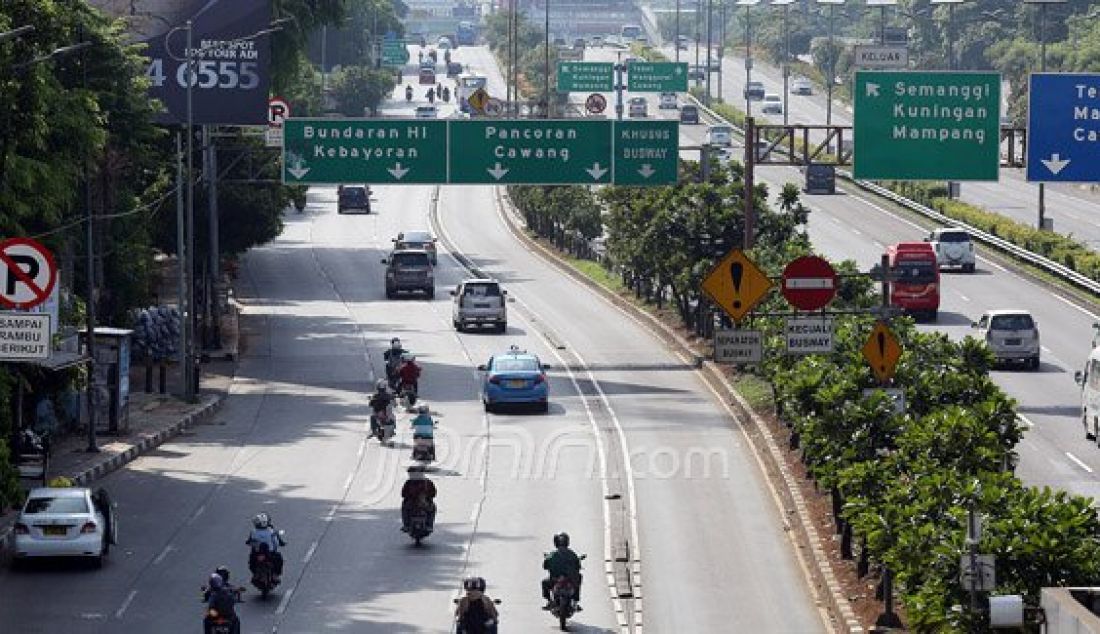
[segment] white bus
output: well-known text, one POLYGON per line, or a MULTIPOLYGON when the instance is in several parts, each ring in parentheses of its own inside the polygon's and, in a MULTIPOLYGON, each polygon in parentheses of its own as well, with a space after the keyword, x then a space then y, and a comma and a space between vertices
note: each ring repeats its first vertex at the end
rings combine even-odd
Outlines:
POLYGON ((485 88, 487 84, 487 76, 472 72, 466 72, 459 75, 456 79, 455 97, 459 107, 462 112, 471 112, 467 99, 480 88, 485 88))

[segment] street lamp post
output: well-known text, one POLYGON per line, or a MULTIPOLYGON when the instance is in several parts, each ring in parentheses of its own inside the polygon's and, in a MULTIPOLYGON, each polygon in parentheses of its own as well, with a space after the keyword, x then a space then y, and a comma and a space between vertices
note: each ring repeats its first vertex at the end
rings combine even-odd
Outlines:
POLYGON ((955 60, 954 47, 954 10, 956 5, 961 4, 965 0, 930 0, 931 5, 946 5, 948 9, 948 17, 946 26, 947 44, 947 65, 949 70, 955 70, 958 65, 955 60))
POLYGON ((827 100, 826 107, 826 125, 831 125, 831 116, 833 100, 833 87, 835 83, 835 68, 836 60, 834 36, 834 29, 835 19, 834 10, 837 5, 843 5, 846 0, 816 0, 818 4, 828 5, 829 9, 828 21, 829 43, 828 75, 826 78, 827 100))
MULTIPOLYGON (((1023 0, 1025 4, 1035 4, 1039 6, 1040 72, 1046 72, 1046 17, 1048 4, 1065 4, 1067 0, 1023 0)), ((1045 184, 1041 182, 1038 185, 1038 230, 1043 230, 1046 223, 1045 212, 1045 184)))
POLYGON ((707 49, 706 53, 705 96, 704 102, 709 107, 711 103, 712 48, 713 47, 712 36, 713 32, 712 28, 713 0, 707 0, 706 29, 706 41, 707 49))
POLYGON ((549 18, 549 10, 550 0, 543 0, 544 4, 544 21, 545 39, 544 62, 544 94, 543 101, 544 105, 543 112, 543 118, 550 118, 550 49, 549 18))
POLYGON ((676 0, 675 9, 675 27, 674 48, 675 62, 680 62, 680 49, 679 45, 680 41, 680 26, 681 4, 681 0, 676 0))
POLYGON ((726 0, 720 0, 720 13, 719 38, 717 54, 718 64, 718 78, 717 87, 718 99, 721 103, 723 99, 723 67, 724 51, 726 39, 726 32, 727 16, 726 12, 727 4, 726 0))
POLYGON ((745 7, 745 31, 746 53, 745 63, 746 81, 746 87, 744 95, 746 106, 746 116, 752 116, 752 104, 749 96, 748 85, 751 80, 751 73, 753 64, 752 51, 751 7, 756 6, 761 0, 737 0, 736 5, 745 7))
POLYGON ((782 68, 783 84, 783 117, 784 125, 787 125, 789 121, 789 93, 790 59, 789 18, 789 9, 795 0, 772 0, 772 5, 782 7, 783 11, 783 23, 784 55, 782 68))

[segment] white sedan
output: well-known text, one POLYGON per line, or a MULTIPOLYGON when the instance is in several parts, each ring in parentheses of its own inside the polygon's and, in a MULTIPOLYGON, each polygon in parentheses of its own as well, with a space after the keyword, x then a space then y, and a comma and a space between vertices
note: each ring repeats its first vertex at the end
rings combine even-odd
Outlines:
POLYGON ((100 566, 111 545, 117 541, 117 524, 113 507, 102 488, 94 496, 88 488, 32 488, 14 527, 11 539, 14 562, 36 557, 73 557, 88 558, 96 567, 100 566))

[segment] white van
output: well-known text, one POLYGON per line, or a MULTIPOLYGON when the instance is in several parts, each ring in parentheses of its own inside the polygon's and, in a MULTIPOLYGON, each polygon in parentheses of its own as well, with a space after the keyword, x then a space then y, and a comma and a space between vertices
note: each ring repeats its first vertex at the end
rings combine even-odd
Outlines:
POLYGON ((1086 439, 1095 440, 1100 444, 1100 392, 1100 347, 1097 347, 1098 340, 1094 337, 1093 348, 1086 361, 1083 370, 1075 372, 1075 380, 1082 389, 1081 401, 1082 419, 1086 439))
POLYGON ((710 145, 723 146, 732 146, 732 128, 727 125, 712 125, 707 128, 705 142, 710 145))

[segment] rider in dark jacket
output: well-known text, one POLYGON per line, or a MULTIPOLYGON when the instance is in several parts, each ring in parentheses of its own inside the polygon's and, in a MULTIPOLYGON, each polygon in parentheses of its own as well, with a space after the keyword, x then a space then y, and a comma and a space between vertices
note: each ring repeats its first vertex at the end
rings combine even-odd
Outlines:
POLYGON ((552 609, 551 592, 558 578, 564 576, 573 583, 575 599, 578 604, 575 610, 580 611, 580 593, 582 580, 580 559, 575 552, 569 548, 569 536, 564 532, 553 536, 555 550, 544 558, 543 567, 549 574, 548 578, 542 580, 542 595, 547 602, 543 609, 552 609))

